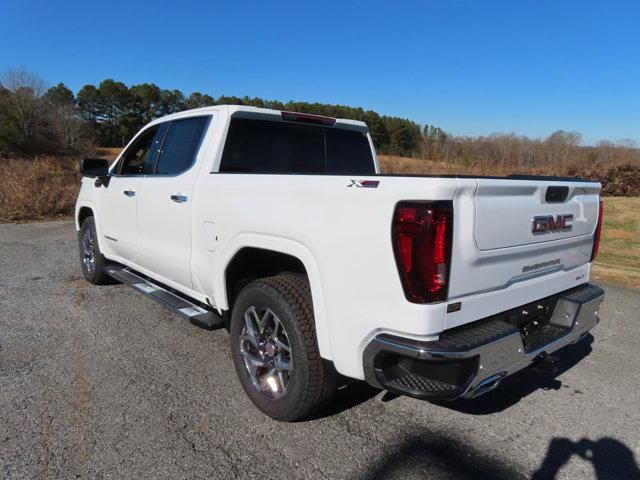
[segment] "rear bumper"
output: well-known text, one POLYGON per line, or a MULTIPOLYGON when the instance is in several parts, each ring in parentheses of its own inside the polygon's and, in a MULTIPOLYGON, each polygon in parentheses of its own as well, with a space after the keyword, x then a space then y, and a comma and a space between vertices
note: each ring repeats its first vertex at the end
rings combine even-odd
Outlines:
POLYGON ((496 388, 502 379, 533 363, 543 355, 552 353, 580 339, 599 322, 598 309, 604 297, 604 291, 595 285, 585 285, 561 293, 554 300, 555 307, 546 326, 525 338, 519 328, 508 321, 513 310, 474 323, 467 327, 443 333, 438 341, 423 342, 386 334, 378 335, 372 339, 365 349, 363 357, 365 377, 368 383, 376 387, 415 397, 436 400, 450 400, 475 397, 496 388))

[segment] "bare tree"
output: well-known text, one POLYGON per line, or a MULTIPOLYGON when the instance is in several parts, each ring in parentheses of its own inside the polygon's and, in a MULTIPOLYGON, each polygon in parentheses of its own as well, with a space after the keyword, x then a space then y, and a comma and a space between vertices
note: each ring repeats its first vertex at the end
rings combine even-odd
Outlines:
POLYGON ((81 114, 77 107, 77 101, 72 91, 64 83, 59 84, 51 88, 41 97, 46 109, 45 121, 48 137, 51 144, 51 148, 63 154, 75 154, 87 152, 91 148, 92 136, 88 122, 81 114))
POLYGON ((517 139, 516 134, 513 133, 509 134, 492 134, 489 138, 497 152, 493 153, 492 157, 500 162, 501 167, 504 168, 505 164, 509 164, 516 147, 517 139))
POLYGON ((15 122, 18 127, 21 138, 17 139, 16 143, 24 147, 28 147, 33 138, 37 122, 42 106, 40 99, 44 93, 46 88, 45 83, 40 77, 23 69, 16 70, 7 70, 0 78, 0 85, 4 90, 4 94, 0 96, 1 107, 7 112, 14 117, 15 122))
POLYGON ((87 121, 80 115, 75 107, 72 103, 50 104, 47 113, 50 127, 54 137, 55 142, 63 154, 72 154, 83 153, 91 149, 92 139, 88 127, 87 121))

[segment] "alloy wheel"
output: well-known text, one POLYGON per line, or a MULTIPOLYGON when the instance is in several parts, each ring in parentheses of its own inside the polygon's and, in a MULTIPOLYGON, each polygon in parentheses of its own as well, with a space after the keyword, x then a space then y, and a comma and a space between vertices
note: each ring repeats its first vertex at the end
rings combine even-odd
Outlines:
POLYGON ((95 245, 95 240, 92 233, 91 229, 87 228, 84 232, 82 239, 82 252, 83 256, 82 260, 86 270, 91 275, 95 269, 96 260, 95 245))
POLYGON ((290 343, 286 330, 278 317, 271 309, 265 307, 251 306, 244 312, 244 324, 239 338, 240 346, 240 352, 242 356, 253 387, 262 394, 275 399, 279 398, 285 395, 291 378, 293 362, 290 343))

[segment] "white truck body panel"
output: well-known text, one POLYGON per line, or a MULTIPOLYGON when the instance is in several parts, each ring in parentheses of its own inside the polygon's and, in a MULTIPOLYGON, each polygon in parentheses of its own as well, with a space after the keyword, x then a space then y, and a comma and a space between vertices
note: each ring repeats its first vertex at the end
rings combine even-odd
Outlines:
MULTIPOLYGON (((223 147, 232 114, 279 117, 280 112, 243 107, 220 106, 179 113, 151 123, 199 115, 213 116, 192 167, 181 175, 170 177, 114 177, 109 188, 95 188, 91 178, 84 178, 75 216, 86 205, 94 210, 100 247, 106 257, 129 266, 223 312, 229 308, 225 282, 226 267, 240 249, 252 247, 290 254, 301 261, 309 277, 320 353, 333 362, 340 374, 364 380, 362 354, 370 339, 383 332, 420 340, 437 339, 441 332, 588 282, 591 252, 598 213, 599 183, 408 176, 367 176, 218 173, 223 147), (453 234, 448 301, 431 304, 414 304, 406 300, 393 251, 391 231, 394 211, 399 201, 453 201, 453 234), (534 215, 573 214, 573 230, 532 237, 531 220, 534 215), (566 203, 544 203, 544 192, 549 185, 569 185, 569 199, 566 203), (353 180, 379 180, 378 188, 351 188, 353 180), (120 195, 122 189, 137 189, 135 199, 120 195), (446 313, 451 302, 462 302, 460 311, 446 313), (185 195, 186 203, 173 203, 171 194, 185 195), (523 273, 525 266, 543 265, 523 273)), ((367 129, 362 122, 338 120, 336 128, 367 129)), ((374 153, 375 171, 380 171, 374 153)))

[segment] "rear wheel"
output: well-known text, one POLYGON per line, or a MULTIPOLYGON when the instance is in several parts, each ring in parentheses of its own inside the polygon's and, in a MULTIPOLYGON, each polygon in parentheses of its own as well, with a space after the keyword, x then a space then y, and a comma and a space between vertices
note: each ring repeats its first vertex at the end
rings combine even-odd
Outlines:
POLYGON ((336 375, 332 365, 322 359, 318 351, 309 285, 305 278, 294 275, 279 275, 253 281, 241 291, 235 303, 232 314, 230 333, 232 353, 237 374, 244 389, 254 404, 265 413, 275 419, 286 421, 295 421, 308 416, 329 401, 336 389, 336 375))
POLYGON ((108 283, 109 279, 104 270, 106 261, 99 248, 96 231, 94 217, 88 217, 83 222, 81 226, 78 238, 79 242, 80 256, 81 264, 83 273, 86 280, 93 284, 103 284, 108 283))

